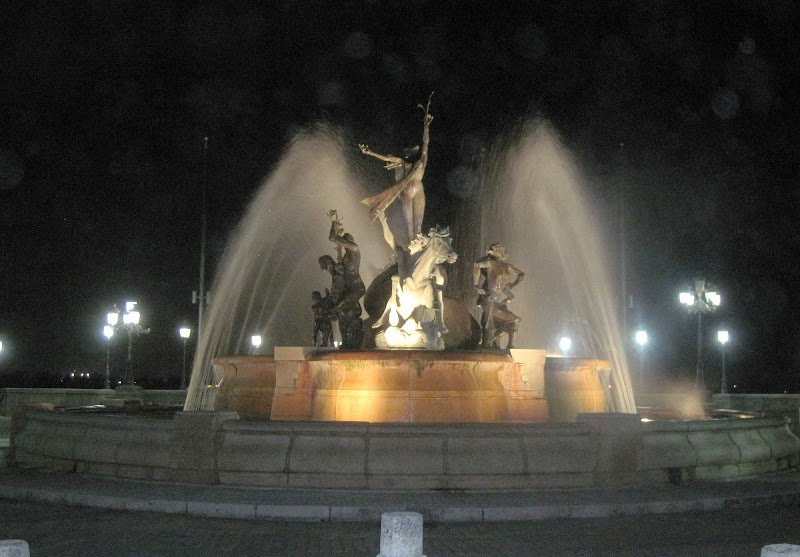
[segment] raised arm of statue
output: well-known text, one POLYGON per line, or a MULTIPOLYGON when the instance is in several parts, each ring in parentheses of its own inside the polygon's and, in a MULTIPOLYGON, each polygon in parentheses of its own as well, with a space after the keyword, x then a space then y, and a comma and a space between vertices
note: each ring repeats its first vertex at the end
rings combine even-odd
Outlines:
POLYGON ((371 150, 367 145, 359 144, 359 147, 362 153, 379 159, 387 163, 384 167, 386 170, 401 167, 405 161, 401 157, 390 155, 382 155, 371 150))
POLYGON ((376 213, 382 227, 383 236, 388 245, 394 249, 396 245, 395 237, 388 224, 385 214, 384 210, 380 210, 376 213))
POLYGON ((433 120, 433 116, 429 112, 430 105, 433 92, 430 94, 426 108, 418 105, 425 110, 424 125, 423 129, 422 146, 421 150, 420 161, 424 167, 427 163, 429 142, 430 138, 430 125, 433 120))
POLYGON ((347 237, 339 234, 339 227, 341 224, 337 221, 332 221, 331 228, 329 234, 329 240, 339 247, 349 251, 359 250, 356 243, 347 237))

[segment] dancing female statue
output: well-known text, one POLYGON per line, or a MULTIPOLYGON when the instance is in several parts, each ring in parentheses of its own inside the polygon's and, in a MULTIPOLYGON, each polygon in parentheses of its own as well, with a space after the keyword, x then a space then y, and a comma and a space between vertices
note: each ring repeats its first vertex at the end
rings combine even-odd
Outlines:
POLYGON ((433 117, 429 112, 430 96, 426 107, 418 106, 425 111, 422 144, 405 150, 403 156, 387 155, 378 154, 365 145, 359 145, 362 152, 385 162, 384 166, 387 170, 394 169, 397 182, 377 195, 362 200, 362 203, 368 206, 370 210, 369 216, 372 222, 379 217, 396 198, 400 197, 405 225, 405 230, 393 230, 393 237, 397 244, 390 247, 397 253, 397 247, 408 253, 408 245, 420 234, 425 208, 425 196, 423 179, 428 159, 428 151, 430 135, 430 127, 433 117))

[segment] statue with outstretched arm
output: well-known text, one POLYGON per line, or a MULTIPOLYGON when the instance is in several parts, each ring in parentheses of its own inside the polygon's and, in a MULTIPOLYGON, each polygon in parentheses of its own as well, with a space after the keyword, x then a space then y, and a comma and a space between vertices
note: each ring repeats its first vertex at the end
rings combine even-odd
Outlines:
POLYGON ((400 197, 406 226, 406 232, 409 242, 421 233, 421 229, 425 207, 425 195, 423 183, 423 179, 428 159, 428 150, 430 139, 430 125, 434 117, 429 113, 430 101, 430 96, 426 108, 419 105, 425 112, 423 130, 422 145, 408 149, 403 157, 391 155, 382 155, 373 151, 367 145, 359 145, 362 153, 379 159, 385 162, 385 169, 395 169, 397 182, 377 195, 362 200, 370 209, 370 220, 377 218, 380 211, 384 211, 394 200, 400 197), (399 174, 396 169, 403 169, 399 174))
POLYGON ((340 263, 343 280, 343 293, 335 302, 334 311, 337 316, 342 334, 343 348, 360 348, 363 334, 361 317, 362 309, 359 300, 365 294, 366 288, 360 276, 360 269, 361 253, 352 235, 344 232, 336 210, 331 210, 328 214, 331 221, 329 240, 335 244, 340 255, 340 263))

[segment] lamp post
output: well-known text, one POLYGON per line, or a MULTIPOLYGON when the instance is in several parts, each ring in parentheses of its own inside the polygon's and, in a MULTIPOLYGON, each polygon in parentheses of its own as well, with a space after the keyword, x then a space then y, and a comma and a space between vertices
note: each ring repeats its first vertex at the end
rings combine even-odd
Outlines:
POLYGON ((645 344, 646 345, 648 341, 648 333, 644 330, 637 330, 634 336, 634 340, 639 347, 640 360, 639 364, 639 387, 641 391, 643 384, 644 355, 645 344))
POLYGON ((181 380, 181 384, 180 389, 187 389, 186 364, 186 352, 187 342, 190 337, 191 333, 191 329, 187 327, 181 327, 179 330, 179 334, 183 341, 183 359, 181 380))
POLYGON ((721 394, 728 394, 727 386, 727 382, 725 362, 725 346, 729 339, 729 332, 726 330, 721 330, 717 332, 717 338, 721 345, 721 365, 722 363, 721 371, 722 369, 721 378, 721 394))
POLYGON ((139 324, 140 320, 140 313, 134 309, 138 302, 128 301, 125 305, 124 313, 119 310, 114 311, 107 314, 107 322, 111 329, 112 334, 106 337, 110 339, 113 334, 113 332, 120 328, 126 329, 128 337, 128 347, 125 372, 122 383, 126 385, 131 385, 135 384, 134 376, 132 366, 132 345, 134 336, 142 334, 148 334, 151 330, 142 328, 139 324), (120 324, 120 313, 123 321, 120 324))
POLYGON ((262 342, 262 336, 260 335, 254 335, 252 336, 251 337, 251 345, 253 346, 254 352, 261 346, 262 342))
POLYGON ((702 337, 702 316, 707 313, 713 313, 719 306, 721 302, 721 297, 717 292, 706 290, 707 285, 705 279, 694 279, 694 285, 693 292, 680 292, 679 299, 682 304, 686 305, 689 312, 697 314, 697 357, 695 387, 697 389, 705 389, 705 383, 703 372, 702 337))
MULTIPOLYGON (((110 324, 108 324, 103 327, 103 335, 106 339, 106 359, 105 376, 104 389, 111 389, 110 378, 110 345, 111 339, 114 334, 114 327, 110 324)), ((112 314, 116 316, 118 314, 112 314)))
POLYGON ((200 338, 203 328, 204 308, 209 301, 209 295, 205 288, 205 282, 207 222, 207 196, 208 152, 209 136, 203 138, 202 174, 201 179, 201 220, 200 243, 199 287, 197 291, 193 291, 193 303, 198 303, 198 310, 197 337, 200 338))
POLYGON ((564 336, 560 338, 559 343, 559 347, 562 353, 566 354, 570 349, 572 345, 572 340, 568 337, 564 336))

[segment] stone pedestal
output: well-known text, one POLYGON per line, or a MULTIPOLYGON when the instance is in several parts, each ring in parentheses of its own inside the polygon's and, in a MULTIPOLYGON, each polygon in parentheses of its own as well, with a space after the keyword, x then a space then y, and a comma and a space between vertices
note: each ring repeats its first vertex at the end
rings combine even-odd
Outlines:
POLYGON ((423 546, 423 518, 420 513, 410 512, 387 512, 382 514, 381 521, 380 553, 377 557, 425 557, 422 552, 423 546))
POLYGON ((500 351, 365 350, 361 351, 306 347, 276 347, 274 356, 242 356, 217 358, 213 363, 224 374, 215 409, 236 411, 243 419, 269 419, 279 421, 339 421, 435 423, 458 423, 539 422, 547 420, 547 402, 544 395, 544 350, 512 350, 512 356, 500 351))
POLYGON ((272 356, 232 356, 216 358, 213 362, 216 372, 223 376, 216 398, 215 409, 236 411, 242 419, 269 419, 271 415, 276 383, 276 364, 272 356))
POLYGON ((227 411, 184 411, 174 413, 172 436, 170 440, 170 469, 168 473, 168 480, 192 483, 213 484, 219 483, 219 479, 216 465, 216 456, 219 450, 218 435, 224 422, 231 420, 238 420, 238 416, 235 412, 227 411))
POLYGON ((29 557, 30 555, 28 543, 26 541, 17 539, 12 539, 8 540, 0 540, 0 557, 29 557))
POLYGON ((516 368, 504 367, 499 372, 499 379, 503 386, 508 404, 508 421, 525 423, 547 421, 548 417, 548 407, 545 392, 544 371, 546 356, 545 350, 519 349, 511 349, 510 354, 516 364, 516 368))
POLYGON ((286 421, 309 420, 311 416, 313 385, 306 358, 315 351, 325 352, 335 350, 330 348, 292 347, 275 347, 275 392, 272 406, 271 419, 286 421))
POLYGON ((349 351, 311 355, 307 362, 314 385, 311 414, 312 420, 325 421, 404 422, 417 423, 494 423, 508 421, 508 411, 504 392, 499 379, 499 371, 505 367, 518 367, 508 355, 497 353, 413 350, 375 350, 371 351, 349 351))
POLYGON ((546 359, 544 372, 546 396, 548 404, 550 422, 573 422, 578 414, 585 413, 604 413, 607 409, 605 392, 601 383, 601 373, 609 367, 608 361, 602 360, 567 357, 550 357, 546 359))

